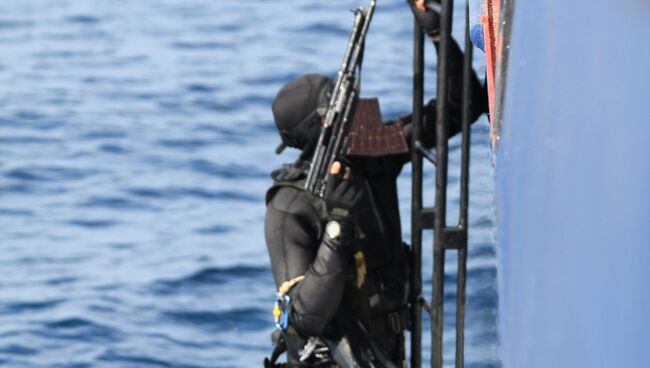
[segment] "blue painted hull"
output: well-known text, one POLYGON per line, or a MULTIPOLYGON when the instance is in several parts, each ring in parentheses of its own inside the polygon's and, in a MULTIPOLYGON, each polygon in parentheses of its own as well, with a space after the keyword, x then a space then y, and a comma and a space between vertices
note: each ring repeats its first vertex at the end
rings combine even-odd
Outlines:
POLYGON ((569 2, 540 2, 518 1, 514 8, 511 38, 498 145, 495 150, 498 205, 498 244, 500 299, 499 315, 503 366, 507 368, 529 367, 644 367, 650 365, 650 196, 650 50, 647 38, 650 33, 650 7, 639 1, 576 0, 569 2))

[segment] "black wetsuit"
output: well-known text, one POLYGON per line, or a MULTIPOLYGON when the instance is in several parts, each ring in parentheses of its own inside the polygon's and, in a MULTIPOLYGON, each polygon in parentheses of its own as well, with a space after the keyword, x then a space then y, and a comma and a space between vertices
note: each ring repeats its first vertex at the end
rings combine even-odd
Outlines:
MULTIPOLYGON (((407 328, 408 268, 408 248, 402 243, 396 179, 405 163, 410 162, 410 153, 378 157, 355 157, 354 162, 356 173, 363 176, 367 193, 359 213, 356 235, 349 254, 333 253, 330 247, 322 246, 326 217, 323 201, 300 189, 305 176, 306 162, 301 162, 274 172, 275 185, 267 192, 267 210, 265 224, 265 235, 276 286, 304 274, 304 279, 293 287, 289 294, 292 299, 289 327, 285 334, 288 350, 288 366, 299 366, 298 355, 308 336, 322 336, 336 341, 343 334, 350 336, 351 344, 356 345, 355 338, 360 338, 354 325, 359 321, 365 326, 373 342, 389 360, 400 366, 404 358, 403 329, 407 328), (357 288, 357 269, 353 253, 359 250, 363 252, 367 271, 363 287, 357 288)), ((461 108, 462 54, 455 42, 452 48, 450 110, 451 115, 450 134, 459 133, 461 125, 461 108)), ((435 101, 431 100, 424 109, 423 145, 433 147, 435 140, 435 101)), ((485 110, 487 98, 476 77, 472 75, 475 106, 472 116, 472 122, 485 110)), ((410 143, 410 115, 393 123, 401 124, 410 143)))

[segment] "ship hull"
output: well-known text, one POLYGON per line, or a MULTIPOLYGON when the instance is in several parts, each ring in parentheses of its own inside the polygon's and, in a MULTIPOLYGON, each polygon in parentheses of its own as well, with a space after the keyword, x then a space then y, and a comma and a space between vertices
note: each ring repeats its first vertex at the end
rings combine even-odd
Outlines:
POLYGON ((516 2, 510 14, 503 16, 509 2, 505 1, 498 16, 512 27, 511 37, 499 46, 499 35, 492 37, 486 28, 485 47, 492 87, 491 94, 497 202, 497 232, 501 355, 504 367, 647 367, 650 355, 647 343, 650 339, 650 266, 650 89, 650 52, 646 38, 650 34, 649 7, 639 1, 580 0, 569 2, 516 2), (497 61, 506 54, 507 63, 501 64, 497 61))

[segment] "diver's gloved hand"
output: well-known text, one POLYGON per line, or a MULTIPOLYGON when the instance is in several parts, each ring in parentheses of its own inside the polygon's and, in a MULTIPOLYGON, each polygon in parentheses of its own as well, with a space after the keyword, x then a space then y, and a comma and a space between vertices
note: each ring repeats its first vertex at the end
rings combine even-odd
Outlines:
POLYGON ((441 11, 440 0, 406 0, 419 24, 426 33, 435 40, 439 36, 440 14, 441 11))
POLYGON ((365 190, 362 179, 352 176, 349 168, 344 169, 340 162, 336 161, 331 167, 327 180, 327 190, 325 196, 325 202, 328 215, 328 223, 326 227, 326 236, 334 240, 340 239, 345 240, 353 236, 355 224, 359 214, 359 208, 365 196, 365 190))
POLYGON ((365 195, 365 189, 363 184, 363 180, 352 175, 349 167, 344 167, 337 161, 332 164, 327 180, 327 191, 325 197, 325 201, 329 219, 349 223, 354 223, 358 215, 360 205, 365 195))

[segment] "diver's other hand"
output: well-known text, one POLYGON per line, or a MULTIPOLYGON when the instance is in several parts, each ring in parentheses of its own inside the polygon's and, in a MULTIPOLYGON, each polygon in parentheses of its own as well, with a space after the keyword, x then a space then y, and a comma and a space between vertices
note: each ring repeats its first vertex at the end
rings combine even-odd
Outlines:
POLYGON ((406 0, 419 24, 422 28, 430 37, 435 38, 439 35, 440 13, 441 9, 440 4, 440 0, 406 0))
POLYGON ((332 163, 327 181, 327 192, 325 196, 325 202, 328 215, 328 219, 344 223, 354 223, 358 217, 359 213, 359 209, 365 195, 365 189, 363 184, 363 180, 353 175, 349 167, 343 167, 339 161, 332 163))

